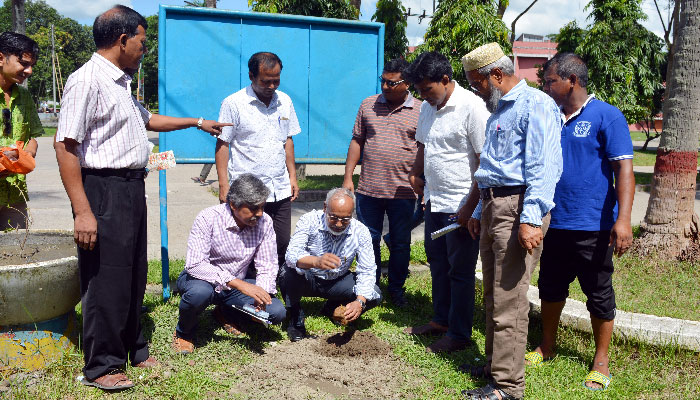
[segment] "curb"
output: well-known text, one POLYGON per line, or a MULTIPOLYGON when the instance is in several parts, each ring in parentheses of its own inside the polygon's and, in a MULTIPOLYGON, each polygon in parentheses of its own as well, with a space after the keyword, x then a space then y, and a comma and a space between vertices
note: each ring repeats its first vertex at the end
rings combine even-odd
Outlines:
MULTIPOLYGON (((613 333, 623 339, 634 339, 654 345, 670 345, 694 351, 700 351, 700 322, 623 311, 618 309, 616 313, 613 333)), ((588 310, 583 302, 568 298, 562 313, 560 323, 581 331, 592 333, 591 323, 588 310)), ((541 305, 538 288, 530 285, 527 295, 530 303, 531 312, 539 316, 541 312, 541 305)), ((483 276, 481 270, 481 260, 477 262, 476 282, 483 285, 483 276)))

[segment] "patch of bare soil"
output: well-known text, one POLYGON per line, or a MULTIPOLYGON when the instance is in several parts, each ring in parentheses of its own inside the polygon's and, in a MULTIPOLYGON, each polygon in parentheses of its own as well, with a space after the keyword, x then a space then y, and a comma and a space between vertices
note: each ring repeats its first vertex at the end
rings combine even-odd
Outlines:
POLYGON ((402 389, 411 381, 420 380, 410 367, 401 362, 392 354, 390 346, 370 332, 354 331, 346 332, 320 338, 308 339, 293 343, 285 341, 265 349, 265 353, 252 363, 242 368, 237 375, 242 378, 231 391, 231 395, 248 399, 375 399, 406 398, 406 394, 402 389))
POLYGON ((25 231, 21 230, 12 234, 4 234, 0 236, 0 266, 18 265, 37 262, 53 260, 77 255, 76 245, 72 236, 53 234, 37 234, 30 231, 25 240, 25 231))

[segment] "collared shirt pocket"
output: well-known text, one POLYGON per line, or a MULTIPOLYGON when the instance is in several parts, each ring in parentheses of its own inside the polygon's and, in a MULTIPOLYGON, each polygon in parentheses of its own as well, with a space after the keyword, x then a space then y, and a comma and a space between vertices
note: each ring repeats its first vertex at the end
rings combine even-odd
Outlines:
POLYGON ((514 150, 514 138, 513 129, 505 129, 498 127, 495 129, 491 129, 489 133, 490 139, 490 145, 488 150, 489 154, 494 160, 501 161, 512 157, 514 150))
POLYGON ((277 120, 279 132, 280 134, 280 140, 285 141, 289 135, 289 129, 290 121, 288 117, 282 116, 278 116, 277 120))

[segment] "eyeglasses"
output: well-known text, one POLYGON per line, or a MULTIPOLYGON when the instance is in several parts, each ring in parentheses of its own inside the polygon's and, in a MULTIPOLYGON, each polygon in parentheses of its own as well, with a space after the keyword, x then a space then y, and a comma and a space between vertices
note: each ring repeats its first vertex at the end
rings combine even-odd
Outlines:
POLYGON ((340 217, 330 214, 328 214, 328 220, 331 222, 335 223, 339 221, 343 224, 346 224, 350 222, 352 218, 353 217, 340 217))
POLYGON ((2 110, 3 125, 3 135, 8 136, 10 136, 12 128, 12 126, 11 113, 9 108, 6 108, 2 110))
POLYGON ((404 82, 406 80, 392 81, 388 80, 381 77, 379 77, 381 84, 386 84, 387 86, 392 88, 404 82))

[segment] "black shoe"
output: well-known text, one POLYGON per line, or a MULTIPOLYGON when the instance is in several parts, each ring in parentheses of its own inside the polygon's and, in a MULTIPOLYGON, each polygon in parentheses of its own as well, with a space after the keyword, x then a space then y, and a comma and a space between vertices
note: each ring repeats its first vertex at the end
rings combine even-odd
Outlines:
POLYGON ((327 300, 324 304, 320 311, 321 315, 325 316, 331 319, 332 321, 333 314, 335 310, 342 303, 340 303, 336 301, 327 300))
POLYGON ((390 293, 390 295, 389 295, 391 303, 393 303, 396 307, 403 308, 407 307, 408 303, 404 296, 402 292, 399 292, 395 293, 390 293))
POLYGON ((287 331, 288 337, 291 342, 296 342, 308 337, 306 330, 304 326, 298 327, 292 326, 294 325, 289 325, 287 329, 287 331))

